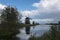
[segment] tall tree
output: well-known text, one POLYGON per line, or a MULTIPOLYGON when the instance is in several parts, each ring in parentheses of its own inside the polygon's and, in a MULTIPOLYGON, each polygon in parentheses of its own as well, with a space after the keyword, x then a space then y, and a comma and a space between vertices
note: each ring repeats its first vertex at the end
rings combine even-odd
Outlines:
POLYGON ((10 37, 12 35, 16 34, 18 32, 18 29, 17 29, 18 27, 17 27, 17 23, 18 23, 18 14, 20 13, 17 10, 17 9, 9 6, 4 9, 1 16, 2 17, 2 24, 1 24, 3 28, 2 28, 2 34, 5 37, 5 36, 9 36, 10 37), (5 36, 4 35, 5 35, 5 36), (10 35, 10 36, 9 35, 10 35))
POLYGON ((6 7, 3 11, 2 16, 5 21, 10 22, 16 22, 17 21, 18 13, 18 12, 15 8, 11 7, 6 7))

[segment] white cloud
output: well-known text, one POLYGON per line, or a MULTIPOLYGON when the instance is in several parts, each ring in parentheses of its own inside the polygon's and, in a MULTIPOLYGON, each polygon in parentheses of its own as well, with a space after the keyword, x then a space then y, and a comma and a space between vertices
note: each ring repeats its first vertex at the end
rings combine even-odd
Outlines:
POLYGON ((41 0, 41 1, 37 3, 33 3, 34 8, 35 7, 44 9, 44 8, 46 9, 49 8, 47 9, 56 8, 54 9, 58 8, 59 10, 60 6, 60 0, 41 0))
POLYGON ((53 18, 54 22, 56 21, 60 21, 60 0, 40 0, 40 1, 32 4, 32 6, 38 8, 35 10, 27 11, 29 10, 25 11, 22 11, 24 15, 26 13, 27 14, 28 12, 31 18, 31 16, 37 19, 34 19, 38 21, 37 17, 38 19, 40 16, 40 20, 41 18, 40 22, 41 20, 46 22, 47 21, 51 21, 53 18), (48 18, 48 19, 47 20, 47 18, 48 18), (50 18, 51 18, 51 19, 50 20, 50 18))
POLYGON ((7 6, 6 5, 0 4, 0 9, 5 9, 3 8, 7 6))
POLYGON ((21 14, 26 17, 28 16, 32 17, 31 16, 37 15, 38 14, 35 14, 39 12, 37 10, 33 10, 29 11, 30 10, 23 10, 25 11, 21 11, 21 14))
POLYGON ((49 18, 51 19, 48 18, 46 19, 32 19, 31 22, 36 21, 34 22, 46 23, 50 23, 54 21, 54 19, 49 18))
POLYGON ((0 17, 1 15, 2 10, 1 12, 1 10, 5 8, 6 6, 7 5, 0 4, 0 17))

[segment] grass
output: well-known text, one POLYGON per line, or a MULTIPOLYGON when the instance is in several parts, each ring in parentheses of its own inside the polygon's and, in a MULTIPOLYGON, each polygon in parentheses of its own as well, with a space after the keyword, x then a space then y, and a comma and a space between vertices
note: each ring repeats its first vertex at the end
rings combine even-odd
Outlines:
MULTIPOLYGON (((35 37, 33 36, 28 39, 30 40, 60 40, 60 32, 58 31, 57 31, 56 27, 58 26, 54 25, 52 27, 51 25, 51 30, 40 37, 35 37)), ((59 25, 59 27, 60 27, 60 26, 59 25)))
POLYGON ((4 39, 2 40, 7 39, 5 40, 10 39, 11 39, 11 38, 16 36, 16 34, 20 33, 19 30, 20 29, 26 26, 31 27, 29 26, 34 26, 36 25, 29 24, 25 25, 27 24, 21 24, 19 23, 15 24, 11 24, 3 23, 5 24, 0 24, 0 39, 4 39))

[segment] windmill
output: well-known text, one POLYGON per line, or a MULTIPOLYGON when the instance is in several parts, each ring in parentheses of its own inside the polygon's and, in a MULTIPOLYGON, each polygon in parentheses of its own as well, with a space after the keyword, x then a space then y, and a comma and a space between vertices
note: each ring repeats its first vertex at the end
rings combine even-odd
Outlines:
POLYGON ((30 24, 30 23, 29 12, 25 19, 25 24, 30 24))

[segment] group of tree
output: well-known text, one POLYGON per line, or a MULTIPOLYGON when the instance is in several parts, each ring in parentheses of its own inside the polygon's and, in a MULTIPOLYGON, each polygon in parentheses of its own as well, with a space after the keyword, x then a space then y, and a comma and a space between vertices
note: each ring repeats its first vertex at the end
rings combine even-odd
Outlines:
MULTIPOLYGON (((5 39, 5 40, 10 38, 10 40, 13 36, 17 36, 15 35, 19 32, 18 29, 18 25, 19 21, 18 23, 19 19, 18 21, 19 17, 18 18, 19 14, 19 13, 16 8, 8 6, 9 7, 5 7, 5 10, 4 8, 1 14, 1 18, 0 31, 0 39, 5 39)), ((20 18, 21 18, 21 17, 20 16, 20 18)))

